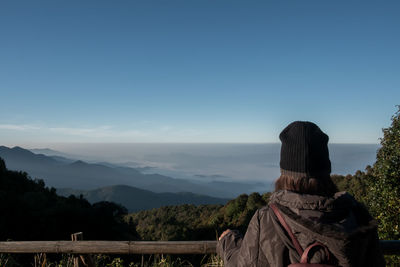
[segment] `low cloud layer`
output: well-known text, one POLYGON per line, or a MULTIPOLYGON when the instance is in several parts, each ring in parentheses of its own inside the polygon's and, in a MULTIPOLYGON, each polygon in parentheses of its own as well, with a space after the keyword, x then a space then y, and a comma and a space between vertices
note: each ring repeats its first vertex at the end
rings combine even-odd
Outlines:
POLYGON ((45 140, 49 142, 134 142, 170 142, 189 141, 194 139, 198 136, 202 135, 202 133, 193 129, 178 129, 171 126, 164 125, 159 127, 154 127, 151 129, 119 129, 118 127, 107 125, 92 127, 76 127, 54 126, 40 125, 18 124, 0 124, 0 136, 4 140, 8 140, 11 136, 19 139, 26 143, 26 140, 36 141, 41 141, 45 140))

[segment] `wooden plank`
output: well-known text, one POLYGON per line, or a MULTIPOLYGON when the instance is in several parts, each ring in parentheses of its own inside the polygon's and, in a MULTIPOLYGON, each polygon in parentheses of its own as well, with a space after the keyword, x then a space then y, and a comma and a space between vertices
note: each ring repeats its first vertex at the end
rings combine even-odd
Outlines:
MULTIPOLYGON (((73 258, 73 266, 76 267, 95 267, 95 264, 93 259, 90 254, 78 255, 75 254, 73 258)), ((79 241, 83 240, 83 234, 82 232, 78 232, 78 233, 71 234, 71 240, 76 242, 79 241)))
POLYGON ((76 232, 78 233, 71 234, 71 240, 74 241, 79 241, 83 240, 83 232, 76 232))
MULTIPOLYGON (((11 242, 0 242, 0 253, 54 253, 77 254, 212 254, 216 252, 216 241, 77 241, 18 241, 20 242, 13 241, 11 242)), ((385 255, 400 255, 400 240, 385 240, 380 242, 381 247, 385 255)))
POLYGON ((211 254, 216 252, 216 241, 152 241, 131 241, 129 249, 130 254, 211 254))
POLYGON ((0 253, 56 253, 79 254, 208 254, 215 253, 216 249, 216 241, 78 241, 80 242, 72 241, 13 241, 9 242, 0 242, 0 253))

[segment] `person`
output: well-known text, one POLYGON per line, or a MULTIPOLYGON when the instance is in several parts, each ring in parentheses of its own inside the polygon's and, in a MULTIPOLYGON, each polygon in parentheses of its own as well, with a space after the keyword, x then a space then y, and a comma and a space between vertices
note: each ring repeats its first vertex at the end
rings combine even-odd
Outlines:
POLYGON ((295 247, 289 235, 271 208, 271 204, 278 208, 284 219, 291 229, 303 250, 315 242, 322 243, 329 251, 317 246, 308 258, 308 263, 323 263, 338 266, 371 266, 376 267, 385 266, 385 262, 379 246, 376 221, 371 217, 366 208, 346 192, 339 192, 330 177, 331 167, 328 148, 328 136, 313 122, 295 121, 287 126, 281 133, 279 137, 282 143, 281 147, 280 162, 281 174, 275 183, 275 189, 270 198, 268 205, 256 211, 250 222, 244 237, 236 230, 227 230, 222 233, 217 244, 217 254, 224 260, 224 266, 230 267, 251 266, 271 266, 275 267, 286 266, 293 263, 299 263, 301 256, 295 247))

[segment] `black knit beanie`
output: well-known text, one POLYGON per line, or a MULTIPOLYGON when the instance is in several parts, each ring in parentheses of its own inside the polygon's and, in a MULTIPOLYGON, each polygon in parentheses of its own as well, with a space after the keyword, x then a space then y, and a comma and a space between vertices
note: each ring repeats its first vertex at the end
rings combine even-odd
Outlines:
POLYGON ((282 143, 281 150, 281 157, 280 162, 281 174, 296 177, 314 177, 312 178, 324 177, 330 174, 331 170, 331 163, 329 159, 328 143, 329 137, 324 133, 320 129, 317 125, 311 122, 301 121, 295 121, 287 126, 281 133, 279 137, 282 143))

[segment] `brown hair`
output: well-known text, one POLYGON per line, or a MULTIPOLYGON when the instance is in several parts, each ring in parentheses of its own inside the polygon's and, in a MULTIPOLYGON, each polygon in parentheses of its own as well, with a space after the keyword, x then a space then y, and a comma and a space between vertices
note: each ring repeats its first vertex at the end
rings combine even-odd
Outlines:
POLYGON ((334 195, 338 190, 336 186, 333 182, 329 174, 324 176, 316 178, 304 176, 299 178, 286 175, 281 175, 275 183, 275 191, 282 190, 287 190, 303 194, 319 195, 323 196, 327 196, 329 197, 334 195))

